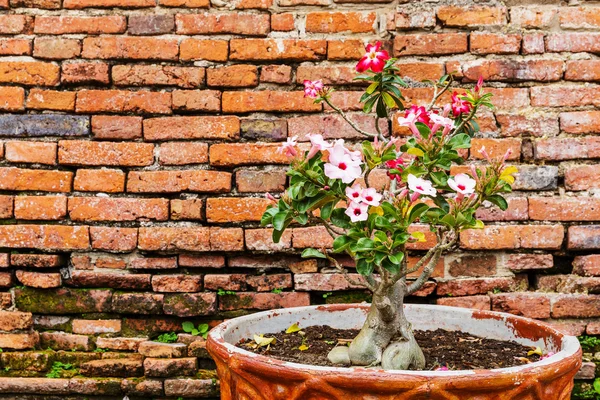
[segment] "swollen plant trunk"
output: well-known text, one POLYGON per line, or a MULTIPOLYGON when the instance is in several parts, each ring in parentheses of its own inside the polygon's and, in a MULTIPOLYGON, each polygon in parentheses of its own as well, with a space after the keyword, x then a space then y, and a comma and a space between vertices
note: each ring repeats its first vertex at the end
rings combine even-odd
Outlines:
MULTIPOLYGON (((407 290, 405 280, 401 279, 394 284, 387 286, 382 286, 376 290, 365 322, 360 332, 348 347, 348 360, 352 365, 373 366, 381 364, 384 369, 423 369, 425 365, 425 358, 414 337, 412 326, 405 317, 403 303, 407 290)), ((336 347, 338 353, 343 350, 336 347)))

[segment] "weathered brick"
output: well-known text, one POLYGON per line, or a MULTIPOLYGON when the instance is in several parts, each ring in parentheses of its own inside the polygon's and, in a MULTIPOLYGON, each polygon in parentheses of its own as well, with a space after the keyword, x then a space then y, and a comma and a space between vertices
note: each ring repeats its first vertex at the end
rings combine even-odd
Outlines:
POLYGON ((100 320, 74 319, 72 322, 73 333, 87 335, 91 335, 103 333, 117 333, 121 331, 121 320, 100 320))
POLYGON ((112 113, 146 113, 167 114, 171 114, 171 97, 170 93, 158 92, 153 92, 142 90, 133 92, 122 90, 82 90, 77 93, 76 110, 79 113, 107 112, 112 113))
POLYGON ((529 197, 529 215, 532 220, 563 221, 596 221, 600 220, 600 199, 585 197, 529 197))
POLYGON ((342 39, 338 40, 332 40, 328 41, 327 50, 327 58, 330 60, 356 60, 360 58, 364 53, 364 44, 362 40, 358 39, 342 39))
POLYGON ((496 113, 496 120, 501 128, 502 136, 510 136, 514 137, 526 134, 537 137, 548 136, 556 136, 559 132, 559 126, 557 116, 554 114, 547 114, 529 113, 524 115, 518 114, 496 113))
POLYGON ((458 27, 475 26, 491 26, 500 25, 504 23, 506 19, 506 9, 503 7, 491 7, 474 5, 472 6, 463 7, 455 6, 443 6, 437 9, 437 18, 446 26, 458 27))
POLYGON ((59 84, 60 67, 54 63, 34 61, 2 61, 0 64, 0 82, 15 83, 24 85, 43 86, 55 86, 59 84))
POLYGON ((144 341, 148 340, 148 338, 122 337, 110 338, 98 337, 96 343, 97 347, 107 349, 114 350, 137 351, 140 344, 144 341))
POLYGON ((115 85, 120 86, 149 86, 153 85, 160 86, 177 86, 185 88, 193 88, 198 87, 204 83, 204 68, 195 67, 162 66, 158 65, 117 65, 112 67, 112 80, 115 85))
POLYGON ((49 314, 54 315, 87 313, 106 312, 110 312, 110 306, 112 291, 104 289, 84 289, 60 288, 48 290, 43 290, 27 288, 15 289, 15 304, 19 310, 24 311, 41 314, 49 314), (61 301, 55 301, 59 297, 61 301))
POLYGON ((36 288, 46 289, 51 288, 56 288, 61 286, 61 277, 60 273, 44 273, 27 271, 17 270, 16 275, 17 279, 25 286, 36 288))
POLYGON ((81 54, 81 42, 76 39, 52 38, 43 38, 37 37, 34 41, 33 55, 38 58, 58 60, 76 58, 81 54))
POLYGON ((215 144, 210 147, 209 151, 210 163, 214 166, 228 166, 251 165, 262 164, 266 163, 273 164, 285 164, 289 163, 289 158, 284 154, 280 154, 277 150, 280 144, 270 143, 234 143, 232 144, 215 144))
POLYGON ((467 308, 479 310, 491 310, 490 297, 487 295, 474 295, 476 296, 457 297, 453 297, 439 298, 436 300, 437 304, 447 306, 467 308))
POLYGON ((559 295, 554 301, 552 305, 552 318, 558 318, 570 317, 583 318, 596 317, 600 316, 600 295, 589 295, 568 294, 564 295, 559 295))
POLYGON ((510 254, 505 262, 506 267, 513 271, 520 272, 518 271, 536 270, 540 270, 553 268, 554 265, 553 260, 553 256, 550 254, 529 254, 510 254))
POLYGON ((154 275, 152 278, 152 287, 155 292, 198 292, 202 290, 202 275, 154 275))
POLYGON ((98 139, 134 139, 142 137, 142 117, 128 116, 110 116, 98 115, 91 118, 91 127, 94 137, 98 139))
POLYGON ((526 275, 518 275, 514 277, 482 278, 458 279, 438 282, 436 293, 439 295, 465 296, 479 294, 484 294, 495 290, 508 291, 520 291, 528 288, 528 280, 526 275))
POLYGON ((234 13, 199 13, 197 14, 177 14, 175 20, 177 33, 189 35, 194 34, 227 34, 246 35, 265 36, 270 31, 270 16, 266 14, 234 13))
POLYGON ((162 307, 164 295, 152 293, 114 293, 112 300, 112 311, 124 314, 162 314, 162 307))
POLYGON ((463 53, 468 51, 467 35, 463 33, 442 33, 438 34, 425 34, 397 35, 394 40, 394 56, 420 55, 429 55, 433 54, 437 55, 463 53))
POLYGON ((35 268, 55 268, 59 267, 64 266, 66 260, 62 257, 57 255, 41 254, 10 254, 10 262, 12 266, 20 267, 35 268))
POLYGON ((102 168, 103 169, 78 169, 73 184, 74 190, 79 191, 104 192, 112 193, 123 192, 125 185, 125 175, 123 171, 119 170, 102 168))
POLYGON ((587 225, 585 226, 570 226, 568 229, 568 241, 567 245, 569 249, 577 250, 594 249, 600 249, 600 225, 587 225))
POLYGON ((121 221, 154 220, 162 221, 168 219, 168 199, 147 199, 125 198, 87 197, 71 197, 68 202, 68 209, 70 218, 75 221, 121 221))
POLYGON ((32 52, 32 40, 28 39, 2 38, 0 40, 0 55, 30 55, 32 52))
POLYGON ((7 161, 18 163, 35 163, 52 165, 56 164, 56 159, 57 147, 56 143, 48 142, 9 141, 5 143, 5 157, 7 161))
POLYGON ((594 133, 600 133, 600 111, 581 111, 579 112, 566 112, 560 114, 560 127, 562 131, 573 134, 594 133))
POLYGON ((550 249, 557 249, 561 246, 564 236, 564 228, 560 225, 508 225, 504 226, 496 225, 490 225, 480 230, 467 230, 462 232, 460 237, 461 247, 468 249, 508 249, 527 248, 550 249))
POLYGON ((522 38, 520 34, 497 34, 473 32, 470 36, 470 52, 476 54, 518 54, 521 47, 521 40, 522 38))
POLYGON ((130 15, 128 19, 128 33, 132 35, 152 35, 169 33, 174 31, 175 25, 174 15, 160 14, 158 15, 130 15))
POLYGON ((299 91, 291 92, 265 90, 254 92, 224 92, 222 96, 222 109, 224 113, 241 113, 256 112, 260 111, 265 112, 313 112, 321 110, 321 104, 316 104, 310 99, 304 97, 304 93, 299 91))
POLYGON ((193 358, 160 359, 158 358, 146 358, 144 361, 144 375, 151 377, 160 377, 183 376, 195 375, 197 371, 197 358, 193 357, 193 358))
POLYGON ((325 40, 276 39, 232 39, 230 42, 230 59, 237 60, 271 61, 275 60, 302 61, 306 61, 317 60, 325 58, 327 44, 325 40))
POLYGON ((63 219, 66 215, 67 198, 64 196, 16 196, 14 204, 14 208, 15 218, 26 220, 58 220, 63 219))
POLYGON ((145 258, 138 258, 132 259, 128 266, 129 269, 142 270, 154 270, 177 269, 177 259, 174 257, 147 257, 145 258))
POLYGON ((274 293, 263 293, 241 292, 234 296, 222 296, 219 300, 219 309, 223 311, 242 309, 253 309, 262 310, 282 308, 305 306, 310 304, 310 300, 309 293, 291 292, 283 292, 278 294, 274 293))
POLYGON ((222 87, 252 87, 258 85, 258 71, 257 66, 241 64, 207 69, 207 83, 209 86, 222 87))
POLYGON ((508 160, 519 160, 521 153, 521 139, 513 138, 515 139, 497 139, 473 138, 470 154, 470 158, 475 159, 482 159, 486 158, 479 152, 483 147, 492 159, 503 157, 510 149, 511 153, 508 160))
MULTIPOLYGON (((0 218, 12 218, 13 216, 13 196, 2 195, 4 196, 0 196, 0 218)), ((0 255, 0 265, 2 265, 2 262, 3 258, 8 257, 0 255)))
POLYGON ((204 220, 204 199, 185 199, 183 200, 173 199, 170 206, 171 216, 171 220, 204 220))
MULTIPOLYGON (((180 317, 194 317, 215 314, 217 303, 217 298, 215 293, 183 293, 181 294, 166 294, 164 298, 164 306, 163 304, 164 313, 168 315, 174 315, 180 317)), ((193 290, 187 290, 189 284, 183 281, 178 284, 182 285, 178 291, 195 291, 193 290)))
POLYGON ((211 40, 205 39, 187 38, 182 41, 180 47, 180 59, 184 61, 202 60, 220 62, 228 61, 229 45, 227 41, 223 40, 211 40))
POLYGON ((271 30, 276 31, 288 32, 294 30, 295 26, 294 14, 290 13, 280 13, 276 14, 271 14, 271 30))
POLYGON ((117 142, 104 142, 82 141, 71 140, 69 141, 60 141, 58 149, 58 159, 60 164, 71 165, 103 165, 142 166, 149 165, 154 162, 154 145, 145 143, 117 142))
POLYGON ((492 309, 494 311, 498 311, 505 312, 530 318, 550 318, 551 304, 551 299, 548 295, 541 293, 504 293, 500 294, 490 294, 492 309))
POLYGON ((242 228, 228 228, 210 227, 210 245, 211 251, 244 251, 244 234, 242 228))
POLYGON ((471 81, 477 81, 479 77, 483 77, 483 80, 516 82, 523 81, 557 81, 562 78, 564 63, 560 60, 478 60, 464 63, 461 68, 464 79, 471 81))
POLYGON ((106 227, 94 226, 90 228, 90 232, 92 248, 95 249, 107 251, 133 251, 137 246, 137 239, 138 233, 136 228, 106 227))
POLYGON ((84 376, 97 377, 140 377, 144 374, 142 360, 124 359, 105 359, 103 360, 93 360, 82 364, 79 369, 80 374, 84 376))
POLYGON ((153 118, 144 120, 144 139, 149 140, 190 139, 234 139, 239 137, 240 123, 239 118, 234 116, 195 116, 191 117, 179 117, 153 118))
POLYGON ((574 258, 573 263, 573 273, 584 276, 600 276, 600 255, 589 255, 585 256, 578 256, 574 258))
POLYGON ((217 390, 212 379, 183 379, 180 378, 176 379, 165 379, 164 384, 164 388, 166 396, 182 396, 193 397, 211 395, 218 395, 217 390))
POLYGON ((159 160, 162 165, 178 165, 197 164, 208 163, 208 146, 206 143, 198 142, 187 142, 183 143, 173 142, 168 142, 160 145, 160 153, 159 160))
POLYGON ((242 137, 246 139, 273 141, 285 140, 288 135, 288 129, 286 119, 255 119, 249 118, 247 119, 242 119, 240 127, 242 137))
POLYGON ((189 170, 185 171, 133 171, 128 174, 127 191, 137 193, 167 193, 187 191, 217 193, 230 191, 231 187, 231 174, 227 172, 200 170, 189 170))
POLYGON ((292 67, 285 65, 266 65, 261 68, 260 79, 261 82, 266 83, 287 84, 291 83, 291 79, 292 67))
POLYGON ((343 32, 358 33, 371 33, 375 32, 375 28, 377 17, 376 12, 313 12, 306 15, 306 31, 313 33, 339 33, 343 32))
POLYGON ((219 198, 208 198, 206 204, 206 217, 209 222, 226 223, 252 221, 259 221, 266 208, 270 201, 264 198, 232 198, 221 197, 219 198))
POLYGON ((151 274, 131 274, 108 272, 76 271, 73 271, 69 279, 68 284, 72 286, 87 288, 91 287, 104 288, 110 288, 130 290, 146 290, 151 288, 151 274))
POLYGON ((574 107, 600 104, 600 101, 597 96, 597 89, 593 87, 579 86, 538 86, 530 88, 531 94, 531 105, 539 107, 574 107))
POLYGON ((173 110, 186 111, 195 111, 218 112, 221 110, 221 92, 216 90, 174 90, 172 93, 172 103, 173 110))
MULTIPOLYGON (((34 331, 29 333, 4 333, 0 334, 0 345, 4 349, 21 350, 32 349, 39 344, 39 334, 34 331)), ((6 390, 10 390, 13 388, 22 388, 26 386, 30 387, 38 393, 65 393, 60 391, 60 387, 64 387, 66 382, 62 382, 54 387, 50 382, 50 389, 47 384, 39 386, 37 385, 29 386, 31 384, 30 379, 24 378, 16 378, 8 378, 11 382, 6 390), (24 379, 20 382, 18 381, 24 379)))
POLYGON ((131 8, 154 7, 156 4, 156 0, 64 0, 63 4, 63 8, 71 9, 94 8, 109 8, 118 7, 131 8))
POLYGON ((600 52, 600 33, 554 33, 546 36, 546 52, 588 52, 595 53, 600 52))
MULTIPOLYGON (((19 7, 31 8, 52 9, 59 9, 61 6, 61 2, 58 0, 11 0, 10 3, 11 6, 16 8, 19 7)), ((6 4, 8 8, 9 0, 4 0, 6 4)), ((2 8, 1 4, 0 8, 2 8)))
POLYGON ((139 353, 146 357, 161 358, 176 358, 183 357, 187 355, 187 346, 182 343, 165 343, 157 342, 147 341, 141 343, 138 349, 139 353))
POLYGON ((0 34, 6 35, 25 34, 30 33, 32 27, 33 19, 31 16, 23 15, 9 14, 0 15, 0 34))
POLYGON ((395 16, 394 21, 390 21, 391 25, 387 30, 394 30, 393 28, 400 30, 408 30, 420 28, 432 28, 436 26, 436 15, 434 9, 399 9, 395 16))
POLYGON ((66 84, 92 83, 109 84, 109 69, 108 64, 100 62, 64 62, 61 67, 61 83, 66 84))
POLYGON ((208 251, 210 248, 210 242, 209 229, 205 227, 163 227, 147 228, 143 227, 139 229, 138 246, 139 250, 160 251, 172 251, 176 250, 197 251, 208 251))
POLYGON ((179 7, 200 8, 209 8, 210 0, 159 0, 159 5, 166 7, 179 7))
POLYGON ((523 35, 522 42, 522 54, 543 54, 545 51, 544 34, 540 33, 532 33, 523 35))
POLYGON ((560 7, 558 10, 559 19, 561 28, 572 29, 595 29, 600 28, 600 16, 599 16, 596 8, 588 7, 560 7))
POLYGON ((0 330, 3 331, 26 330, 30 329, 33 325, 32 314, 27 312, 11 311, 13 312, 5 311, 0 311, 0 330))
MULTIPOLYGON (((466 253, 449 256, 446 256, 445 262, 447 266, 448 274, 453 277, 475 277, 494 276, 497 271, 497 265, 498 261, 496 255, 483 253, 479 254, 466 253)), ((444 273, 442 268, 441 274, 443 277, 444 273)))
POLYGON ((549 28, 557 14, 557 9, 554 7, 511 7, 510 12, 510 18, 511 24, 523 28, 549 28))
POLYGON ((50 34, 54 35, 83 33, 84 34, 106 34, 123 33, 126 28, 126 17, 116 15, 112 16, 94 16, 90 17, 70 16, 42 16, 36 16, 35 20, 34 33, 39 34, 50 34))
POLYGON ((29 191, 33 190, 37 191, 58 192, 71 192, 71 183, 73 176, 73 172, 64 171, 44 170, 22 169, 9 167, 7 168, 0 168, 0 188, 3 190, 29 191))
POLYGON ((75 92, 67 92, 36 89, 31 89, 28 96, 26 106, 29 109, 47 110, 66 111, 73 111, 75 107, 75 92))
POLYGON ((547 292, 574 293, 600 293, 600 278, 594 277, 583 277, 576 275, 539 275, 537 278, 536 289, 540 291, 547 292))
POLYGON ((83 40, 83 46, 82 57, 93 59, 133 59, 142 60, 146 59, 155 60, 177 60, 179 53, 179 47, 177 39, 171 39, 144 37, 110 36, 102 36, 100 37, 88 37, 83 40))
POLYGON ((600 138, 596 137, 584 137, 582 138, 559 138, 539 139, 534 142, 534 154, 536 159, 545 160, 567 160, 572 159, 595 158, 600 157, 600 138))
POLYGON ((83 136, 89 134, 89 118, 84 116, 79 116, 52 114, 31 114, 19 115, 5 114, 0 116, 0 136, 21 137, 62 136, 83 136))
POLYGON ((293 248, 301 249, 311 247, 328 248, 332 248, 333 244, 333 240, 324 227, 320 226, 313 226, 315 227, 293 228, 292 233, 292 244, 293 248))
POLYGON ((0 111, 18 111, 24 109, 24 101, 25 93, 23 88, 17 87, 0 87, 0 111))
POLYGON ((235 177, 236 185, 238 192, 281 192, 284 190, 286 181, 286 175, 284 170, 278 169, 258 170, 240 169, 236 171, 235 177))

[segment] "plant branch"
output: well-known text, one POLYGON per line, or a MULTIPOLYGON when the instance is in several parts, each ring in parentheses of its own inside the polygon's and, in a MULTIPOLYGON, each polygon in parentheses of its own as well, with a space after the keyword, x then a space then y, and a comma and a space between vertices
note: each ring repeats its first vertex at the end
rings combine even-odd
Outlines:
POLYGON ((453 78, 451 74, 448 82, 438 94, 438 89, 437 82, 434 86, 434 95, 431 102, 430 103, 427 108, 427 111, 431 110, 439 98, 448 90, 450 86, 453 82, 453 78))
POLYGON ((335 265, 336 269, 342 273, 347 281, 351 284, 355 286, 361 286, 365 287, 374 293, 376 289, 375 282, 372 276, 366 277, 364 281, 357 281, 349 276, 348 271, 334 258, 330 256, 328 252, 324 251, 323 252, 327 259, 335 265))
POLYGON ((467 118, 462 121, 454 131, 455 133, 459 133, 460 131, 468 121, 469 121, 475 116, 477 109, 477 107, 473 107, 472 111, 470 113, 467 117, 467 118))
POLYGON ((425 266, 422 273, 413 283, 408 286, 407 291, 407 295, 413 294, 415 292, 420 289, 429 278, 433 272, 438 261, 442 253, 446 250, 453 246, 456 243, 457 237, 453 230, 451 237, 447 242, 448 235, 444 235, 444 240, 438 243, 434 248, 437 248, 425 266))
POLYGON ((378 135, 376 134, 370 133, 363 130, 356 125, 341 109, 336 106, 332 104, 329 98, 325 97, 324 99, 326 103, 344 119, 351 127, 359 133, 365 136, 370 137, 375 137, 378 135))

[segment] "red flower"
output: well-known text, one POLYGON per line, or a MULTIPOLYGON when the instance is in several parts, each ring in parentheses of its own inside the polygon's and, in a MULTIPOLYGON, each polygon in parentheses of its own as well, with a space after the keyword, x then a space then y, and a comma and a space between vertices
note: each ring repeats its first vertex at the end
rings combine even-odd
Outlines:
POLYGON ((453 115, 456 117, 462 114, 470 112, 472 107, 468 101, 461 99, 462 96, 466 96, 466 92, 459 95, 457 92, 454 92, 451 98, 452 102, 451 104, 453 115))
MULTIPOLYGON (((400 171, 401 173, 403 170, 404 162, 402 158, 398 158, 394 160, 385 161, 387 162, 385 164, 388 169, 395 169, 400 171)), ((387 171, 387 175, 391 180, 396 179, 399 183, 401 180, 401 176, 396 174, 390 173, 390 171, 387 171)))
POLYGON ((387 51, 383 50, 380 50, 381 46, 381 42, 377 41, 375 45, 369 44, 365 46, 366 53, 360 60, 357 65, 356 70, 361 73, 370 69, 374 72, 377 73, 382 71, 384 67, 385 63, 390 57, 387 51))
POLYGON ((405 118, 412 114, 416 115, 416 122, 420 122, 430 127, 431 127, 431 123, 429 114, 424 106, 419 106, 413 105, 408 109, 406 110, 405 114, 405 118))

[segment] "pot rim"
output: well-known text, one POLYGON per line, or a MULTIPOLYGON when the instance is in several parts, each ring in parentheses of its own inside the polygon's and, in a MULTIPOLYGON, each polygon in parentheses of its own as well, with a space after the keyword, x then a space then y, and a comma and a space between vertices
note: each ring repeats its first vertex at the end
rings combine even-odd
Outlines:
POLYGON ((224 335, 247 321, 275 317, 286 311, 328 311, 333 312, 356 308, 368 309, 370 304, 364 303, 360 304, 340 304, 318 305, 277 309, 259 312, 227 320, 210 330, 208 337, 208 347, 228 355, 250 360, 254 363, 262 364, 266 366, 280 365, 295 370, 318 372, 349 373, 383 373, 427 378, 436 377, 446 377, 459 375, 494 374, 498 375, 523 373, 542 367, 550 367, 576 356, 581 352, 579 341, 576 337, 567 335, 544 322, 507 313, 477 310, 457 307, 421 304, 405 304, 405 307, 417 307, 445 309, 449 312, 462 314, 479 319, 494 319, 529 324, 535 321, 545 332, 561 340, 561 350, 549 357, 542 360, 519 366, 491 369, 435 371, 423 370, 418 371, 408 370, 384 370, 380 368, 350 367, 337 367, 313 365, 284 361, 251 352, 228 342, 224 339, 224 335))

